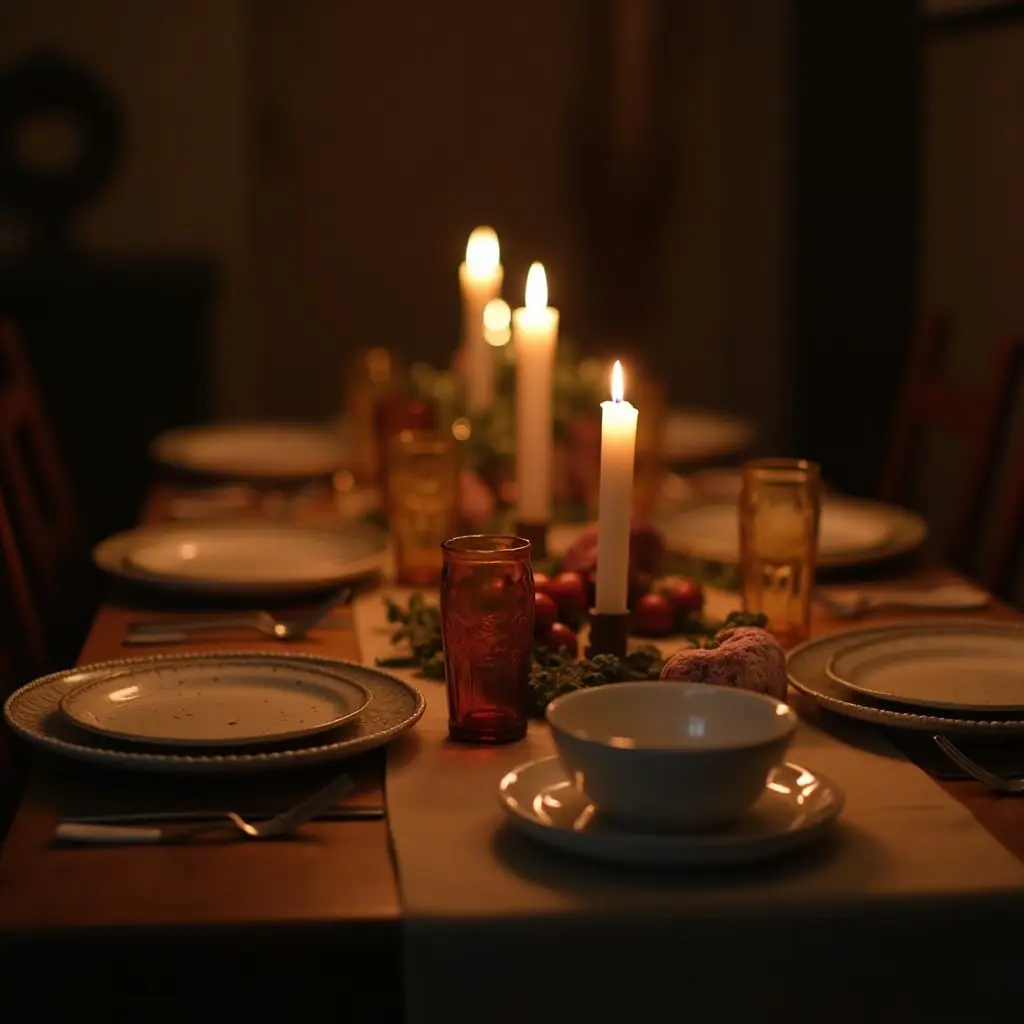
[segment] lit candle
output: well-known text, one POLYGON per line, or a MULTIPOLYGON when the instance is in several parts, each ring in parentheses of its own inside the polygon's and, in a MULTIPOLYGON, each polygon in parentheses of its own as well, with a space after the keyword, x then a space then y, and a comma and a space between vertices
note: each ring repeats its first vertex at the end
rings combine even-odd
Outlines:
POLYGON ((472 413, 487 408, 494 399, 494 360, 491 346, 485 341, 484 326, 484 311, 488 303, 499 296, 503 279, 499 242, 494 229, 487 227, 478 227, 471 234, 467 244, 465 261, 460 265, 460 284, 462 311, 462 370, 464 377, 468 410, 472 413))
POLYGON ((512 317, 517 376, 516 391, 518 520, 522 523, 547 524, 551 517, 551 487, 553 432, 552 407, 552 369, 558 333, 559 312, 547 305, 548 293, 545 272, 542 264, 534 262, 529 269, 525 292, 525 306, 515 310, 512 317))
POLYGON ((602 402, 601 462, 599 496, 598 540, 595 612, 606 614, 622 614, 628 611, 629 550, 631 529, 630 525, 638 410, 623 400, 624 388, 621 364, 616 360, 612 371, 611 388, 612 401, 602 402))
POLYGON ((511 338, 511 310, 509 306, 504 300, 499 298, 490 301, 485 307, 483 313, 483 330, 485 341, 493 348, 500 348, 506 345, 511 338))

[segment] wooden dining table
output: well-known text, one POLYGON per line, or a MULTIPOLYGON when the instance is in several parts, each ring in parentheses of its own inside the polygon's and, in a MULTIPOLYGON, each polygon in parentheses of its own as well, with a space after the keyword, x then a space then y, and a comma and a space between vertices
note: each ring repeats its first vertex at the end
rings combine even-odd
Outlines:
MULTIPOLYGON (((282 1007, 292 1016, 313 1012, 336 1019, 386 1021, 403 1019, 403 898, 387 820, 319 821, 305 826, 298 838, 267 842, 212 841, 178 845, 70 847, 53 842, 58 818, 83 802, 102 802, 104 795, 177 784, 39 754, 0 857, 0 970, 9 981, 37 973, 39 960, 60 966, 53 984, 35 996, 53 1014, 100 1004, 112 1020, 148 1007, 141 1020, 171 1019, 223 1004, 244 1015, 282 1007)), ((182 650, 178 647, 128 648, 123 640, 128 622, 175 612, 153 607, 137 594, 114 592, 98 611, 78 664, 182 650)), ((973 781, 936 781, 1011 852, 1024 861, 1024 802, 995 795, 973 781)), ((352 623, 317 629, 287 649, 355 661, 362 656, 352 623)), ((353 802, 387 806, 385 779, 386 750, 377 750, 346 764, 357 780, 353 802)), ((252 635, 218 640, 197 637, 188 650, 282 650, 280 641, 252 635)), ((141 518, 152 523, 164 519, 173 487, 156 486, 141 518)), ((816 605, 811 635, 822 635, 850 626, 816 605)), ((915 617, 913 611, 871 615, 871 624, 915 617)), ((980 617, 1015 617, 1013 610, 994 602, 980 617)), ((16 1019, 3 1013, 11 985, 0 984, 0 1019, 16 1019)), ((416 756, 415 729, 401 756, 416 756)), ((452 965, 453 1000, 458 996, 458 963, 452 965)), ((301 793, 305 776, 288 780, 301 793)))

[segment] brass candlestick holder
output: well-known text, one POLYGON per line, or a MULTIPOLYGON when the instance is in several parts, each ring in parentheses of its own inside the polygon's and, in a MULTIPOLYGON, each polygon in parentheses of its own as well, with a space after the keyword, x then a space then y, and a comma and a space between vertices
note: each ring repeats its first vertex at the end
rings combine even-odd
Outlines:
POLYGON ((547 543, 549 523, 545 522, 520 522, 516 523, 516 535, 530 542, 532 559, 545 559, 549 556, 547 543))
POLYGON ((589 617, 590 625, 589 643, 586 654, 589 658, 599 654, 611 654, 621 658, 626 657, 630 618, 629 612, 619 613, 602 613, 591 610, 589 617))

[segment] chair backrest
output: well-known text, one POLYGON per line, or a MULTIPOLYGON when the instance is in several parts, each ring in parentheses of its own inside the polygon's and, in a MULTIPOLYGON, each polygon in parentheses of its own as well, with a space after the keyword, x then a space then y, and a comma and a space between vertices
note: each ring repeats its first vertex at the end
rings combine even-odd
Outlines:
POLYGON ((3 321, 0 325, 0 492, 4 499, 8 522, 30 587, 38 603, 41 619, 49 626, 49 619, 62 620, 81 595, 81 572, 84 555, 84 531, 73 489, 63 464, 56 439, 18 333, 12 324, 3 321))
POLYGON ((3 498, 0 494, 0 699, 31 676, 42 672, 46 665, 46 652, 39 612, 21 559, 3 498))
POLYGON ((1024 556, 1024 423, 1019 429, 991 520, 991 541, 989 553, 980 576, 980 582, 993 593, 1010 601, 1019 596, 1016 575, 1024 571, 1021 561, 1024 556))
POLYGON ((1001 452, 1001 440, 1010 416, 1019 373, 1024 363, 1024 336, 1010 336, 997 346, 984 385, 979 389, 967 388, 944 379, 938 367, 953 325, 949 315, 932 314, 923 321, 915 340, 878 491, 883 500, 899 502, 907 489, 917 445, 924 427, 935 427, 960 436, 967 444, 967 465, 961 491, 952 497, 952 530, 946 554, 955 564, 965 565, 974 553, 1001 452))

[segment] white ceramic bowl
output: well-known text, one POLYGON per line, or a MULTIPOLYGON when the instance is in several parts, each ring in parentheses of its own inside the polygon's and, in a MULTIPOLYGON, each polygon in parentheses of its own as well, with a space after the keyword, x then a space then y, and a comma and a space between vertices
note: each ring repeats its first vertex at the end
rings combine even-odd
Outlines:
POLYGON ((578 691, 555 699, 546 712, 561 761, 578 786, 603 815, 636 832, 701 831, 722 827, 746 811, 763 791, 770 769, 781 762, 795 732, 797 718, 788 706, 772 698, 740 689, 703 684, 652 681, 610 684, 578 691))

